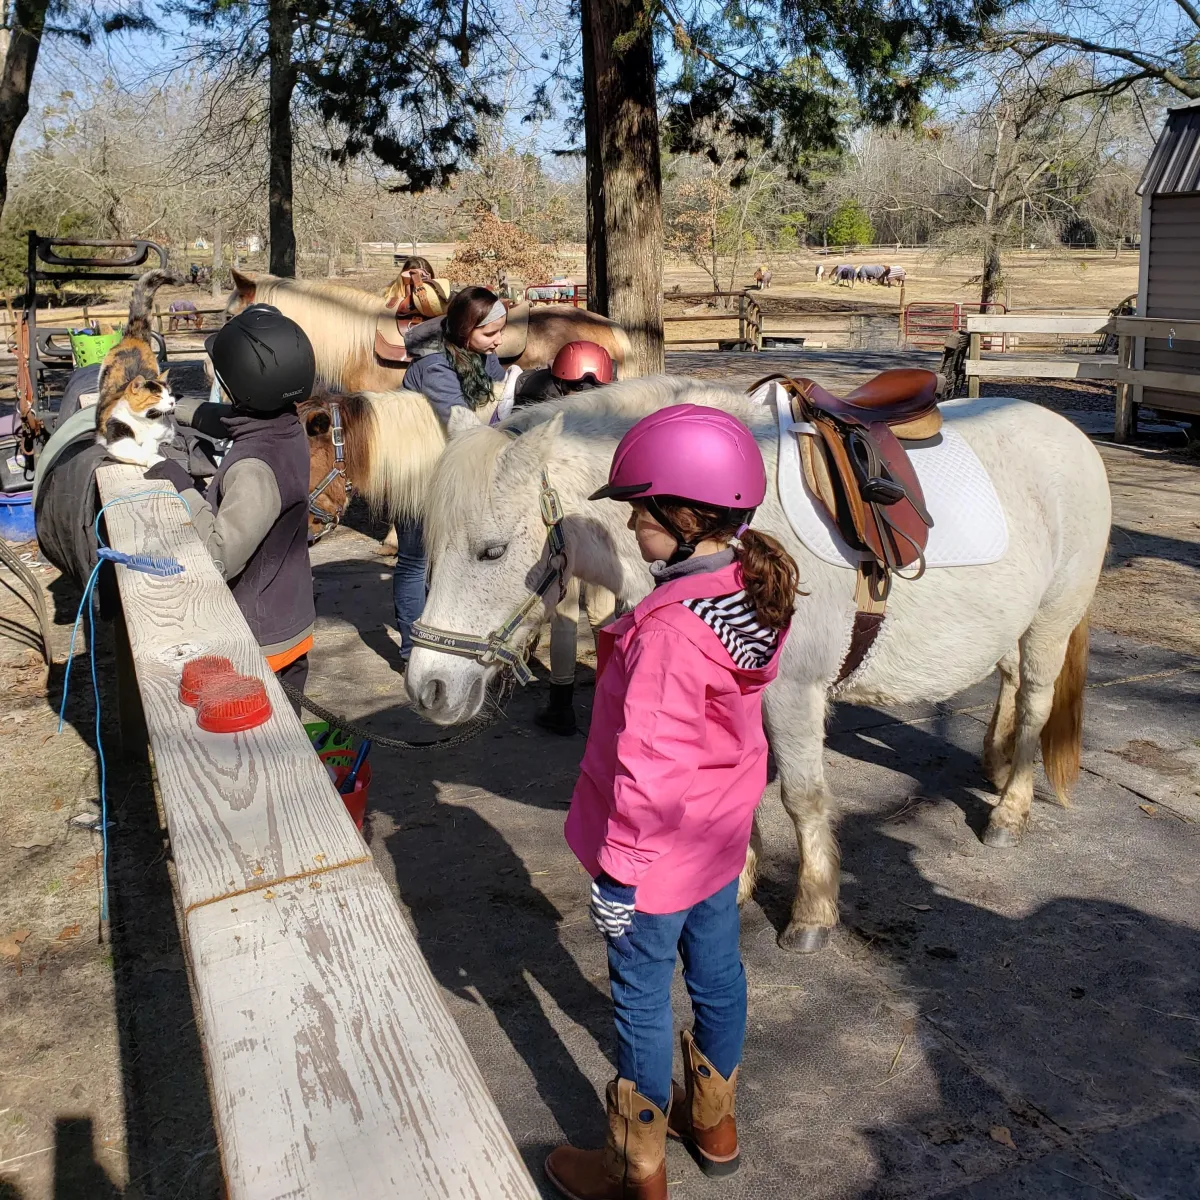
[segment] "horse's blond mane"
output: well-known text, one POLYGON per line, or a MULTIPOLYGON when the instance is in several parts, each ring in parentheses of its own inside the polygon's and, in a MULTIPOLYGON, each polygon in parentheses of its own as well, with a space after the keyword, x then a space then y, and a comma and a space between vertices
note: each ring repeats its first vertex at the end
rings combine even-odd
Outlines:
POLYGON ((446 444, 445 432, 427 397, 418 392, 401 389, 389 392, 360 392, 369 413, 370 447, 366 478, 361 487, 363 496, 373 508, 394 519, 399 516, 419 516, 426 508, 430 478, 446 444))
POLYGON ((318 375, 336 390, 344 385, 346 371, 358 360, 370 361, 374 352, 376 321, 386 311, 382 297, 330 281, 286 279, 264 274, 255 277, 254 302, 273 304, 307 331, 313 345, 318 375))

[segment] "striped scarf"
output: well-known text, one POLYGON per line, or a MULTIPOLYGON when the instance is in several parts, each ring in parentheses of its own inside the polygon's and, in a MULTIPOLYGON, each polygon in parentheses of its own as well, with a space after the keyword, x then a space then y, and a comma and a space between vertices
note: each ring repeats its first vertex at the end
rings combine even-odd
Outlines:
POLYGON ((770 661, 778 643, 779 633, 761 623, 745 591, 740 590, 725 596, 684 600, 682 604, 706 623, 718 637, 737 667, 744 669, 760 668, 770 661))

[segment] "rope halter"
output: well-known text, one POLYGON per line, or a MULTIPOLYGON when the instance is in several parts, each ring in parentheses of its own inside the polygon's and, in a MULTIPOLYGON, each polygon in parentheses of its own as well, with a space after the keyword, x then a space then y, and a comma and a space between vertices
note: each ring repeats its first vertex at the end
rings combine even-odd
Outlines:
POLYGON ((539 504, 549 550, 547 566, 537 584, 522 604, 512 611, 504 623, 484 637, 439 629, 419 620, 413 623, 412 643, 432 650, 473 659, 486 667, 510 668, 519 684, 524 686, 534 678, 527 664, 528 638, 520 646, 516 644, 516 635, 531 612, 540 604, 555 583, 559 585, 558 599, 562 600, 566 587, 565 541, 562 526, 564 514, 559 496, 550 483, 547 471, 542 468, 539 504))

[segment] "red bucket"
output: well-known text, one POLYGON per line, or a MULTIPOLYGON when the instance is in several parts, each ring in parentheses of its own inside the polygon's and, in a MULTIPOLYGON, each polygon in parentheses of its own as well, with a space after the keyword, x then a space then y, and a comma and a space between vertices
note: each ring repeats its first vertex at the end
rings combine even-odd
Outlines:
MULTIPOLYGON (((371 778, 371 767, 369 761, 362 764, 352 792, 342 795, 343 802, 357 829, 361 831, 367 811, 371 778)), ((320 758, 333 772, 333 784, 338 791, 352 768, 353 755, 344 749, 320 753, 320 758)))

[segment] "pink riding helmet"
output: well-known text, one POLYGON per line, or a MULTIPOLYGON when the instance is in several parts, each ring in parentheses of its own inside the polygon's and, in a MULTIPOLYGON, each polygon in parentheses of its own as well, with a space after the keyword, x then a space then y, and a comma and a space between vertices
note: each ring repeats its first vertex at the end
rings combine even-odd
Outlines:
POLYGON ((754 509, 763 502, 766 489, 764 464, 753 434, 742 422, 720 410, 688 403, 661 409, 638 421, 623 437, 613 457, 608 484, 591 495, 589 499, 609 498, 627 501, 669 496, 712 506, 733 509, 754 509))

